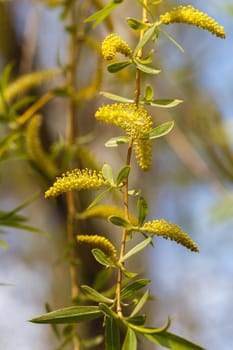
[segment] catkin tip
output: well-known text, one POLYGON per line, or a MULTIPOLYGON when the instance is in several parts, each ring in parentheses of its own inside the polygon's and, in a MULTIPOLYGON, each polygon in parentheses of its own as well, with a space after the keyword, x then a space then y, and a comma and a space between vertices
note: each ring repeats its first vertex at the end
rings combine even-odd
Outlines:
POLYGON ((220 25, 211 17, 207 13, 202 12, 190 5, 186 6, 182 6, 174 7, 171 11, 167 12, 163 15, 160 16, 161 24, 165 24, 167 25, 171 23, 184 23, 195 26, 199 28, 207 30, 218 37, 225 38, 225 32, 224 27, 220 25))

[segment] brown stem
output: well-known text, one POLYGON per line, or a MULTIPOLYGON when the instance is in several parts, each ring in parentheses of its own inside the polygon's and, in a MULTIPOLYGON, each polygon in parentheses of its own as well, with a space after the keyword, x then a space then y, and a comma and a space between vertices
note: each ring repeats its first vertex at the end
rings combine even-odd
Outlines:
MULTIPOLYGON (((120 268, 118 271, 117 281, 116 292, 116 310, 119 315, 122 315, 121 300, 120 294, 121 292, 122 280, 123 276, 122 271, 120 268)), ((129 213, 128 196, 128 178, 127 178, 125 183, 124 190, 124 209, 125 217, 128 221, 129 217, 129 213)), ((121 242, 121 246, 119 260, 123 257, 125 253, 125 248, 127 235, 127 231, 124 227, 122 234, 121 242)), ((128 146, 127 156, 126 165, 130 165, 132 150, 133 144, 133 140, 132 138, 128 146)))
MULTIPOLYGON (((122 269, 119 268, 117 277, 116 296, 116 310, 118 315, 122 316, 121 298, 120 293, 121 295, 122 282, 123 276, 122 269)), ((141 74, 140 70, 136 70, 135 84, 134 103, 138 106, 139 102, 140 92, 141 74)), ((124 207, 125 219, 129 220, 129 200, 128 191, 129 183, 128 178, 125 180, 124 193, 124 207)), ((121 260, 125 254, 125 250, 127 234, 127 231, 124 227, 122 234, 121 242, 121 246, 119 260, 121 260)), ((132 137, 128 145, 127 157, 126 161, 126 165, 130 166, 132 150, 134 140, 132 137)), ((142 19, 145 23, 148 21, 146 7, 142 9, 142 19)), ((138 51, 137 57, 138 59, 142 58, 142 49, 138 51)), ((144 30, 141 30, 140 35, 140 40, 144 34, 144 30)), ((147 5, 147 0, 144 0, 144 4, 147 5)), ((123 263, 122 261, 122 265, 124 265, 123 263)))
MULTIPOLYGON (((67 204, 67 238, 69 249, 70 270, 71 290, 71 294, 72 300, 76 300, 79 294, 78 275, 78 271, 76 263, 77 259, 77 253, 75 243, 76 243, 75 222, 76 206, 74 192, 69 192, 66 194, 67 204)), ((76 73, 76 69, 80 56, 80 45, 78 45, 78 40, 77 36, 78 30, 76 23, 77 23, 76 9, 75 2, 73 2, 70 7, 69 20, 68 24, 71 28, 75 29, 73 34, 72 32, 69 37, 68 48, 68 62, 67 83, 67 87, 72 91, 77 91, 76 73)), ((77 113, 76 106, 73 100, 69 98, 67 109, 68 112, 67 117, 67 146, 68 148, 72 147, 75 142, 75 138, 77 137, 78 128, 77 121, 77 113)), ((73 350, 79 350, 79 340, 78 342, 76 335, 73 338, 73 350)), ((84 21, 80 20, 81 26, 79 33, 82 31, 84 37, 84 29, 83 25, 84 21)), ((72 168, 73 165, 71 161, 68 168, 72 168)), ((82 12, 80 9, 80 17, 82 17, 82 12)))
MULTIPOLYGON (((75 212, 75 200, 73 191, 66 194, 67 202, 67 237, 69 248, 70 267, 71 289, 71 293, 72 299, 76 299, 78 295, 78 279, 77 268, 75 265, 76 256, 75 243, 74 220, 75 212)), ((77 48, 75 36, 71 33, 69 37, 68 50, 68 64, 67 81, 67 85, 69 89, 75 90, 76 86, 76 78, 75 80, 76 72, 76 62, 77 48)), ((76 122, 76 108, 74 102, 69 98, 67 109, 67 148, 71 147, 75 141, 77 125, 76 122)), ((75 24, 76 14, 74 4, 70 10, 69 21, 69 25, 73 27, 75 24)), ((70 168, 73 166, 70 164, 70 168)))

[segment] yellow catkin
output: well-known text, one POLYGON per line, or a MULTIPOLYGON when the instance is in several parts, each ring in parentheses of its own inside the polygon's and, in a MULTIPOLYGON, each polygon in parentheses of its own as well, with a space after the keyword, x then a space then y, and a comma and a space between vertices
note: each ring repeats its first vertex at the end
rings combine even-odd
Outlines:
MULTIPOLYGON (((78 218, 81 219, 86 219, 94 217, 98 218, 107 219, 111 216, 113 215, 116 216, 124 217, 124 210, 119 208, 120 207, 109 205, 99 205, 92 207, 79 214, 78 213, 78 218)), ((130 222, 134 225, 137 225, 137 219, 132 215, 131 214, 129 218, 130 222)))
POLYGON ((136 140, 135 145, 135 151, 136 157, 138 164, 142 170, 147 171, 151 168, 152 162, 152 141, 148 140, 142 140, 138 139, 140 140, 136 140))
POLYGON ((181 228, 177 225, 166 221, 162 219, 160 220, 155 220, 146 222, 140 230, 140 231, 145 233, 149 233, 160 236, 166 239, 170 239, 184 246, 192 251, 197 252, 199 251, 197 244, 193 241, 191 239, 187 234, 183 232, 181 228))
POLYGON ((106 37, 102 43, 102 54, 105 60, 112 60, 115 56, 117 52, 118 52, 126 56, 126 57, 130 57, 132 55, 132 51, 128 44, 124 41, 121 37, 114 33, 112 33, 106 37))
POLYGON ((102 173, 95 170, 89 169, 76 169, 67 172, 61 175, 63 176, 57 178, 53 185, 45 192, 45 198, 51 197, 55 197, 63 193, 74 190, 78 191, 88 189, 98 189, 103 186, 106 182, 103 177, 102 173))
POLYGON ((95 115, 96 119, 103 122, 107 124, 111 124, 123 128, 127 134, 133 138, 142 138, 152 130, 152 121, 151 116, 148 115, 146 110, 141 106, 136 106, 136 104, 132 104, 114 103, 114 104, 103 106, 98 109, 95 115))
POLYGON ((116 262, 117 260, 117 253, 116 249, 112 243, 107 238, 100 235, 78 235, 77 238, 77 240, 79 244, 83 244, 88 246, 91 248, 97 248, 103 251, 106 256, 112 259, 112 261, 116 262))
POLYGON ((43 173, 44 174, 50 178, 54 178, 58 173, 58 169, 52 161, 48 156, 44 150, 42 146, 41 141, 39 134, 40 129, 42 121, 42 116, 40 115, 34 115, 28 124, 26 132, 26 144, 28 153, 30 158, 43 173))
POLYGON ((215 20, 205 13, 202 12, 190 5, 186 6, 179 6, 174 8, 170 11, 165 13, 165 14, 160 16, 161 24, 165 24, 167 25, 171 23, 184 23, 196 26, 196 27, 207 30, 218 37, 225 38, 225 34, 224 27, 219 25, 215 20))

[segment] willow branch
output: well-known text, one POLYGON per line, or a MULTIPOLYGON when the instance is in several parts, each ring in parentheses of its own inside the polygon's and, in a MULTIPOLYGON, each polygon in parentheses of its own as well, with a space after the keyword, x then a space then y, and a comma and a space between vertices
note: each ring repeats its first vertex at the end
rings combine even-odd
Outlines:
MULTIPOLYGON (((120 296, 122 285, 122 280, 123 276, 122 269, 119 269, 117 278, 116 297, 116 310, 119 315, 122 315, 121 299, 120 296)), ((138 107, 140 94, 141 74, 140 70, 136 69, 135 85, 134 102, 138 107)), ((126 178, 124 189, 124 207, 125 219, 128 220, 129 218, 129 197, 128 193, 129 185, 128 177, 126 178)), ((121 243, 120 256, 120 260, 122 259, 125 253, 126 240, 127 236, 127 231, 125 227, 122 233, 121 243)), ((132 137, 128 145, 127 155, 126 162, 126 166, 130 166, 131 161, 132 149, 134 141, 132 137)), ((145 7, 142 8, 142 21, 146 22, 148 21, 146 8, 147 4, 147 0, 144 0, 145 7)), ((143 54, 142 49, 137 53, 137 58, 141 59, 143 54)), ((140 30, 140 41, 144 34, 144 30, 140 30)))

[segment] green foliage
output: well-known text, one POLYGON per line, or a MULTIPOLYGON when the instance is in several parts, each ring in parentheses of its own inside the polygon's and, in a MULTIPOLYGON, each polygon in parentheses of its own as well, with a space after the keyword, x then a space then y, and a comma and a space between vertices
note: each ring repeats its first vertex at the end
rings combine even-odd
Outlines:
MULTIPOLYGON (((130 176, 134 169, 132 162, 132 151, 134 151, 140 168, 145 171, 150 169, 152 162, 152 142, 168 134, 174 128, 174 121, 167 121, 159 125, 154 124, 153 117, 147 113, 145 106, 160 108, 175 108, 183 101, 175 98, 155 98, 152 86, 147 84, 142 97, 142 77, 153 77, 161 72, 161 68, 155 68, 153 53, 158 38, 162 33, 179 48, 183 50, 170 35, 163 31, 162 26, 174 23, 184 23, 208 30, 221 38, 225 37, 224 28, 205 14, 189 6, 177 7, 155 19, 153 7, 158 5, 162 0, 147 1, 137 0, 142 14, 142 19, 127 17, 127 25, 134 31, 137 42, 134 49, 116 34, 110 33, 101 45, 91 34, 94 28, 103 22, 110 28, 109 16, 114 16, 114 10, 121 7, 122 0, 112 0, 103 6, 99 1, 92 1, 98 11, 87 17, 90 4, 80 4, 80 14, 75 18, 76 8, 75 1, 44 0, 47 6, 61 9, 61 17, 70 46, 67 62, 61 67, 25 74, 10 82, 12 65, 7 65, 3 71, 0 83, 0 122, 7 127, 7 135, 3 136, 0 142, 0 161, 11 157, 10 149, 15 149, 18 156, 23 154, 25 159, 46 178, 54 182, 45 193, 46 198, 65 195, 68 245, 68 259, 70 266, 74 306, 51 311, 50 305, 46 306, 46 313, 30 320, 35 323, 52 325, 54 333, 61 341, 60 350, 72 339, 76 350, 76 343, 85 348, 97 345, 104 340, 104 350, 136 350, 138 346, 138 338, 143 337, 150 342, 174 350, 198 350, 202 347, 167 331, 171 323, 170 319, 161 327, 151 327, 146 324, 147 318, 143 310, 150 296, 149 279, 139 278, 138 273, 127 270, 128 260, 136 256, 153 243, 154 236, 170 239, 193 251, 198 252, 198 246, 180 227, 161 219, 146 221, 149 206, 140 189, 130 190, 130 176), (104 59, 108 61, 107 70, 118 78, 123 70, 129 69, 135 76, 135 89, 131 94, 130 98, 109 92, 101 92, 103 96, 118 103, 100 107, 94 116, 97 120, 123 129, 125 135, 116 136, 105 142, 107 148, 122 146, 126 148, 124 164, 120 166, 115 179, 111 164, 106 163, 100 168, 86 146, 88 136, 84 136, 84 147, 76 131, 76 110, 96 95, 102 81, 102 69, 100 49, 104 59), (67 140, 53 143, 51 152, 45 151, 42 146, 42 137, 38 129, 44 118, 36 113, 55 97, 68 99, 67 120, 67 140), (85 284, 80 287, 77 279, 77 245, 88 244, 94 258, 103 268, 91 286, 85 284), (90 83, 77 90, 75 79, 79 56, 79 50, 84 44, 96 54, 97 71, 90 83), (117 245, 113 244, 103 235, 92 233, 82 235, 80 221, 96 216, 101 217, 113 228, 121 232, 121 238, 116 237, 117 245), (104 328, 103 335, 85 339, 77 333, 74 324, 98 319, 104 328), (39 98, 25 94, 60 75, 64 76, 65 84, 51 89, 39 98), (79 193, 85 190, 102 191, 89 200, 89 206, 81 209, 84 197, 79 193), (107 201, 110 193, 114 199, 115 193, 122 204, 116 207, 109 204, 97 205, 103 200, 107 201), (137 219, 131 213, 130 195, 134 206, 137 210, 137 219), (56 324, 66 325, 61 336, 56 324), (134 239, 136 234, 144 237, 142 241, 135 243, 134 239), (118 60, 115 56, 120 53, 127 57, 123 60, 118 60), (79 233, 76 240, 76 223, 79 233), (91 168, 84 168, 85 161, 91 168), (132 246, 128 249, 129 240, 132 246), (55 179, 60 171, 62 174, 55 179)), ((12 210, 0 212, 0 225, 41 233, 42 231, 26 224, 27 218, 17 213, 30 203, 31 199, 12 210)), ((5 240, 1 238, 0 244, 4 250, 7 246, 5 240)))

